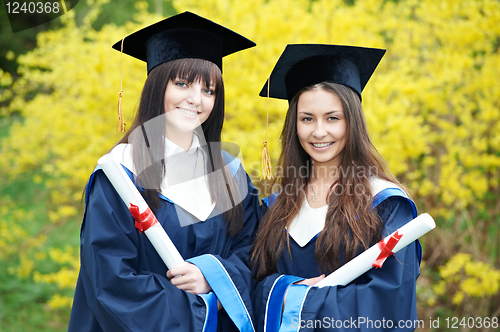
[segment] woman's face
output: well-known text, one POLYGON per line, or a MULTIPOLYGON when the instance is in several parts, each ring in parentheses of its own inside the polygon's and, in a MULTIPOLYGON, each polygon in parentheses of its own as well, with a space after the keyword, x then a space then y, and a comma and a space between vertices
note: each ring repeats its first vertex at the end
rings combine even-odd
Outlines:
POLYGON ((347 126, 343 106, 339 98, 336 94, 324 90, 320 88, 304 92, 299 97, 297 108, 297 130, 298 138, 303 148, 317 165, 325 164, 325 166, 339 166, 341 161, 341 154, 346 144, 346 136, 347 126))
POLYGON ((189 83, 185 80, 181 79, 177 79, 168 82, 165 93, 164 104, 167 126, 167 133, 174 135, 181 134, 192 133, 198 127, 207 120, 213 109, 215 101, 215 86, 211 86, 207 87, 204 83, 199 80, 189 83))

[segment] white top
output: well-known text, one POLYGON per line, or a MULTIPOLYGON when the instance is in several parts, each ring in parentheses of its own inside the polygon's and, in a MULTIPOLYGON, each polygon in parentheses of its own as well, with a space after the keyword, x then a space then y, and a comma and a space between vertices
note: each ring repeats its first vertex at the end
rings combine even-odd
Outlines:
POLYGON ((313 208, 309 206, 306 198, 305 198, 298 214, 292 221, 287 231, 299 246, 304 247, 314 237, 323 230, 326 218, 328 208, 328 204, 318 208, 313 208))
MULTIPOLYGON (((197 136, 193 134, 193 138, 191 146, 187 152, 165 137, 166 174, 160 186, 160 193, 202 222, 206 220, 210 217, 216 203, 212 201, 208 187, 207 175, 205 173, 205 155, 197 136)), ((137 175, 132 159, 132 144, 118 144, 111 152, 115 160, 123 165, 133 173, 137 175)))
POLYGON ((199 147, 201 147, 199 139, 197 135, 193 133, 192 143, 188 151, 185 151, 177 145, 167 138, 165 136, 166 157, 168 158, 175 154, 179 154, 183 153, 187 155, 190 155, 196 152, 199 147))
MULTIPOLYGON (((304 247, 308 243, 319 233, 323 230, 325 223, 328 207, 327 205, 317 208, 311 208, 308 203, 305 197, 301 207, 301 208, 297 216, 292 221, 288 229, 289 234, 300 247, 304 247)), ((370 177, 370 182, 372 194, 374 196, 383 190, 390 188, 399 188, 397 185, 391 182, 374 177, 370 177)))

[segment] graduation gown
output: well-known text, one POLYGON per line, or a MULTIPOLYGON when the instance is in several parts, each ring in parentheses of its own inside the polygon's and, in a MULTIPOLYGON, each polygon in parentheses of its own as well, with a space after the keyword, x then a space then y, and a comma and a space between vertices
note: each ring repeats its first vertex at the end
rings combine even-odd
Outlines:
MULTIPOLYGON (((86 191, 86 206, 81 231, 81 264, 70 321, 69 331, 224 331, 253 331, 251 302, 249 288, 251 280, 247 262, 247 257, 260 217, 258 194, 238 159, 232 158, 228 161, 228 154, 223 153, 226 162, 243 195, 244 226, 240 233, 231 237, 227 235, 226 221, 221 213, 213 213, 211 217, 201 222, 175 204, 173 200, 160 194, 161 207, 154 213, 184 259, 198 266, 210 285, 214 293, 195 295, 176 288, 166 277, 167 268, 145 235, 138 232, 129 211, 102 171, 97 169, 89 180, 86 191), (217 312, 217 297, 221 303, 224 308, 217 312)), ((124 167, 131 178, 133 173, 124 167)))
MULTIPOLYGON (((253 302, 257 331, 329 331, 333 329, 337 331, 413 331, 417 325, 416 290, 416 280, 419 274, 419 267, 421 259, 421 247, 417 240, 387 259, 380 270, 373 268, 346 286, 318 287, 292 284, 306 278, 316 277, 322 274, 315 257, 316 236, 304 246, 299 246, 290 236, 291 258, 286 248, 277 263, 278 273, 270 275, 258 283, 253 293, 253 302), (282 308, 283 298, 288 289, 285 308, 282 308)), ((415 204, 408 198, 403 191, 384 181, 380 187, 376 189, 372 205, 376 210, 384 224, 382 235, 387 236, 417 216, 415 204)), ((264 213, 275 199, 275 195, 262 200, 264 213)))

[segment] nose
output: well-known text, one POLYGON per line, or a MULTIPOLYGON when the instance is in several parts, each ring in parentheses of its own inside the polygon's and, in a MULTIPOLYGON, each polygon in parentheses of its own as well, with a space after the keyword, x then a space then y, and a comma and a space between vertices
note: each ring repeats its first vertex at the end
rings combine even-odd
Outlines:
POLYGON ((201 99, 202 89, 201 84, 198 83, 194 81, 189 90, 189 94, 187 98, 187 101, 191 104, 195 106, 197 106, 201 103, 201 99))
POLYGON ((317 121, 313 133, 312 132, 313 137, 320 139, 326 136, 327 134, 324 123, 321 121, 317 121))

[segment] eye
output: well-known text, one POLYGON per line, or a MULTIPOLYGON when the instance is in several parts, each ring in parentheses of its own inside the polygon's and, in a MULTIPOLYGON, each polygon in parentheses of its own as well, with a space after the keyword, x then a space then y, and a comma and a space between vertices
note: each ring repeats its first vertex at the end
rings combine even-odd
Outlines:
POLYGON ((212 89, 207 88, 202 90, 205 94, 210 95, 214 95, 215 93, 213 89, 212 89))
POLYGON ((312 122, 313 120, 313 118, 311 117, 305 117, 300 120, 303 122, 312 122))
POLYGON ((339 120, 339 118, 335 116, 331 116, 327 119, 330 121, 334 121, 339 120))
POLYGON ((188 86, 187 83, 186 83, 183 81, 176 81, 175 84, 180 87, 186 87, 188 86))

